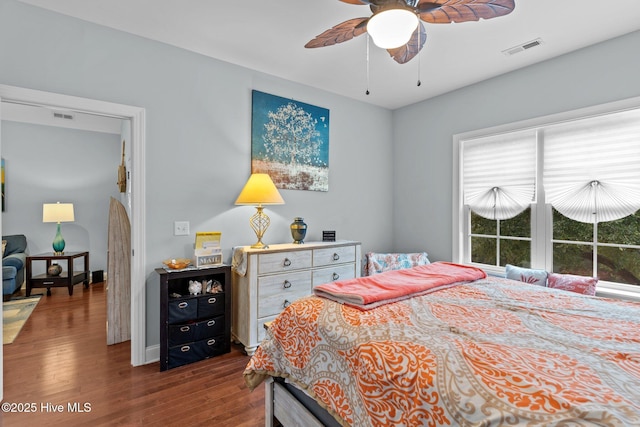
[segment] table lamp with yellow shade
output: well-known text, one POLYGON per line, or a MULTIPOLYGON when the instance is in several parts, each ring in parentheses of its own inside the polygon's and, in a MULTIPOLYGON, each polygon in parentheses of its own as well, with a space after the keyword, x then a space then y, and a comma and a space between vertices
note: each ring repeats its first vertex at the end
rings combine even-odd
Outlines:
POLYGON ((251 205, 256 207, 257 211, 250 219, 250 225, 257 237, 257 242, 250 247, 255 248, 264 249, 269 246, 262 242, 263 236, 270 224, 270 220, 263 210, 263 205, 271 205, 284 204, 284 201, 273 182, 268 174, 262 173, 255 173, 250 176, 240 194, 235 202, 236 205, 251 205))

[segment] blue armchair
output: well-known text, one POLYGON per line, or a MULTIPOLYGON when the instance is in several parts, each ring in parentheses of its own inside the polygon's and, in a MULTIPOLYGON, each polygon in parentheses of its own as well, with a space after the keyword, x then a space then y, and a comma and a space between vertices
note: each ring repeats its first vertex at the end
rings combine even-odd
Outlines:
POLYGON ((13 294, 21 288, 24 281, 24 275, 27 245, 27 241, 25 235, 10 235, 6 236, 2 236, 3 244, 2 274, 3 290, 3 300, 9 300, 13 294))

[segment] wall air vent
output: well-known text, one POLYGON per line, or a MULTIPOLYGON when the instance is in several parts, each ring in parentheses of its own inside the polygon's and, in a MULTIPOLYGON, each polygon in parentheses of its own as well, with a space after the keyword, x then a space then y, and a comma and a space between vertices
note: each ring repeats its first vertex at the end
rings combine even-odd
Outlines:
POLYGON ((74 118, 74 116, 72 114, 68 113, 57 112, 53 112, 53 117, 56 119, 73 120, 74 118))
POLYGON ((502 51, 503 54, 507 56, 511 56, 515 54, 538 46, 544 43, 541 38, 536 39, 532 40, 511 48, 502 51))

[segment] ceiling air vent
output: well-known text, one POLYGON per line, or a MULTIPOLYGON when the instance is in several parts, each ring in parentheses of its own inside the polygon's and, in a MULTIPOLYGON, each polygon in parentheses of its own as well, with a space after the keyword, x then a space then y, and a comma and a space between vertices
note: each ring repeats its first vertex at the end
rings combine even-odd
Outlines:
POLYGON ((529 41, 519 45, 502 51, 503 54, 507 56, 511 56, 515 54, 535 47, 543 44, 542 39, 538 38, 531 41, 529 41))
POLYGON ((74 116, 72 114, 68 113, 57 112, 53 112, 53 116, 57 119, 72 120, 74 119, 74 116))

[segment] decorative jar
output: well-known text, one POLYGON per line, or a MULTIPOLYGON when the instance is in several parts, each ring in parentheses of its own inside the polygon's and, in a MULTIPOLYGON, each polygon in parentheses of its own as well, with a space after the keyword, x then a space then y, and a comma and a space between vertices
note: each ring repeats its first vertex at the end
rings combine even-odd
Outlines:
POLYGON ((48 267, 47 272, 47 274, 51 276, 56 276, 60 275, 62 271, 62 267, 58 264, 52 264, 48 267))
POLYGON ((293 239, 293 244, 303 244, 307 229, 307 225, 302 217, 296 217, 293 222, 290 226, 291 232, 293 239))

